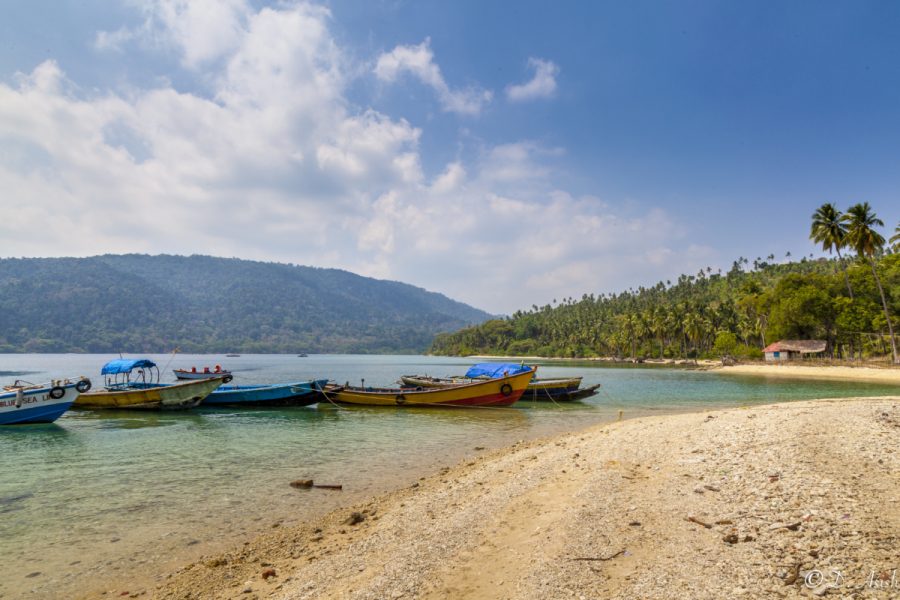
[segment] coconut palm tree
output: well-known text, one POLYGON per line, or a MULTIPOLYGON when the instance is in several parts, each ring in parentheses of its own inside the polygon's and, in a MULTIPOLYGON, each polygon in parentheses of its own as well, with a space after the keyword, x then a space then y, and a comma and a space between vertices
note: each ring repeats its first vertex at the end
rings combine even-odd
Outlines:
POLYGON ((853 299, 853 293, 841 254, 841 248, 846 246, 847 228, 844 223, 842 214, 832 203, 825 203, 813 213, 810 234, 810 239, 817 243, 821 244, 823 249, 829 253, 836 252, 841 265, 846 285, 851 299, 853 299))
POLYGON ((899 363, 898 354, 888 307, 882 285, 876 269, 875 255, 883 249, 885 239, 873 228, 883 227, 883 223, 872 210, 867 201, 851 206, 842 218, 847 225, 847 243, 854 248, 859 256, 866 259, 870 264, 881 298, 891 343, 893 363, 899 363))
POLYGON ((900 225, 899 223, 895 229, 895 234, 888 240, 891 242, 893 250, 896 252, 900 252, 900 225))

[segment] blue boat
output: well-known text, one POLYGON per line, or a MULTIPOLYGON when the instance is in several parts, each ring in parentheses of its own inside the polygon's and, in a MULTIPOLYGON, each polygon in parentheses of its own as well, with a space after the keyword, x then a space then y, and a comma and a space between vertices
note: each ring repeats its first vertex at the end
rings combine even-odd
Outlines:
POLYGON ((207 396, 200 406, 232 406, 251 407, 264 406, 306 406, 317 403, 320 396, 319 392, 327 383, 327 379, 287 383, 247 385, 229 385, 221 386, 207 396))
POLYGON ((13 385, 0 388, 0 425, 39 423, 49 423, 54 421, 70 408, 77 397, 91 388, 91 383, 89 379, 83 377, 76 379, 54 380, 45 384, 34 384, 17 380, 13 385))

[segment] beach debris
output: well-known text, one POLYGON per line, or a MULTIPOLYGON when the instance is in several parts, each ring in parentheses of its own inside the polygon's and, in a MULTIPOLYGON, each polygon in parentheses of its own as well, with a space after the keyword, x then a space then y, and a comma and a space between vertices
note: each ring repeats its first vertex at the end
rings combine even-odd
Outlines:
POLYGON ((629 526, 633 526, 637 527, 641 526, 641 522, 637 521, 632 521, 628 523, 629 526))
POLYGON ((793 523, 775 523, 769 526, 769 530, 773 531, 781 529, 786 529, 792 531, 797 531, 801 525, 800 521, 793 523))
POLYGON ((613 559, 626 553, 626 549, 623 549, 607 557, 575 557, 570 560, 577 561, 608 561, 613 559))
POLYGON ((303 479, 301 480, 297 480, 290 482, 290 486, 297 489, 306 489, 315 488, 319 489, 342 490, 342 484, 315 484, 313 479, 303 479))
POLYGON ((712 485, 707 484, 703 486, 705 489, 713 492, 717 492, 721 491, 719 487, 712 485))
POLYGON ((267 580, 271 577, 277 577, 277 573, 275 569, 273 568, 268 568, 264 570, 263 570, 260 576, 264 579, 262 580, 267 580))
POLYGON ((729 533, 722 538, 725 543, 732 544, 737 544, 739 541, 739 536, 735 533, 729 533))
POLYGON ((720 519, 722 520, 718 520, 714 523, 717 525, 732 525, 734 524, 732 520, 728 519, 720 519))
POLYGON ((29 578, 33 578, 41 575, 42 573, 38 571, 37 571, 29 573, 24 577, 29 578))
POLYGON ((473 450, 480 451, 485 449, 485 447, 483 446, 477 446, 473 448, 475 449, 473 450))
POLYGON ((693 516, 689 516, 684 519, 686 520, 700 525, 707 529, 710 529, 714 526, 705 522, 693 516))
POLYGON ((352 512, 349 517, 345 520, 345 524, 350 525, 355 525, 362 522, 366 519, 365 515, 359 512, 352 512))

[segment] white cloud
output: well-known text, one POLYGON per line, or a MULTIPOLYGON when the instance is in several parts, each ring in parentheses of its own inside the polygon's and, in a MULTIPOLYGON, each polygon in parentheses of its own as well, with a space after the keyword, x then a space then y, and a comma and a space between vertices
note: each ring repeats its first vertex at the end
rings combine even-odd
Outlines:
MULTIPOLYGON (((333 39, 327 10, 305 4, 248 12, 244 3, 230 2, 214 24, 204 23, 196 11, 209 10, 209 5, 162 2, 154 5, 153 31, 172 45, 185 67, 198 71, 213 86, 207 95, 179 91, 167 84, 151 89, 86 92, 70 81, 56 63, 48 60, 0 89, 0 256, 82 256, 110 252, 197 253, 337 267, 369 275, 407 281, 493 311, 510 311, 554 298, 648 282, 686 259, 679 250, 684 234, 666 212, 633 213, 595 198, 566 191, 555 164, 566 156, 562 150, 527 141, 485 146, 476 156, 458 156, 432 176, 423 171, 419 127, 365 107, 354 108, 345 96, 353 73, 359 71, 333 39), (210 41, 212 31, 225 32, 223 40, 210 41)), ((397 49, 378 60, 377 76, 388 82, 409 71, 436 89, 447 105, 477 113, 485 100, 483 92, 472 99, 448 89, 426 43, 397 49)), ((686 255, 699 266, 709 254, 695 250, 686 255)))
POLYGON ((535 70, 534 78, 523 84, 507 86, 506 91, 507 97, 510 101, 519 102, 552 97, 555 93, 557 87, 556 78, 559 72, 559 67, 551 61, 535 58, 529 58, 528 65, 535 70))
POLYGON ((426 39, 423 43, 415 46, 397 46, 391 52, 382 54, 377 61, 375 72, 378 79, 387 83, 395 83, 403 73, 408 72, 435 91, 443 109, 447 112, 472 115, 478 115, 486 104, 492 100, 492 92, 475 87, 452 91, 444 79, 439 67, 434 61, 434 56, 430 46, 430 39, 426 39))

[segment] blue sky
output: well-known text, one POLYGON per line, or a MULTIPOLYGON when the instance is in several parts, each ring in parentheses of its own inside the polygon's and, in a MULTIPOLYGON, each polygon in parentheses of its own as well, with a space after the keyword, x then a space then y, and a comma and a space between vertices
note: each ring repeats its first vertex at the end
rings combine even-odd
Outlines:
POLYGON ((117 4, 88 0, 0 4, 0 256, 84 256, 107 252, 196 253, 342 268, 366 275, 410 282, 494 312, 508 312, 560 298, 648 285, 705 267, 728 269, 735 258, 817 252, 807 238, 810 214, 824 201, 843 207, 868 200, 885 223, 888 238, 900 218, 900 5, 895 2, 735 3, 711 2, 298 2, 133 0, 117 4))

